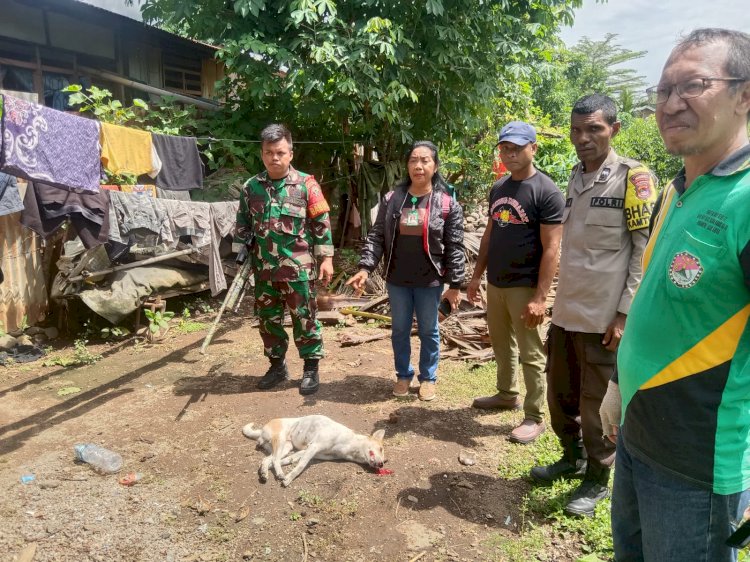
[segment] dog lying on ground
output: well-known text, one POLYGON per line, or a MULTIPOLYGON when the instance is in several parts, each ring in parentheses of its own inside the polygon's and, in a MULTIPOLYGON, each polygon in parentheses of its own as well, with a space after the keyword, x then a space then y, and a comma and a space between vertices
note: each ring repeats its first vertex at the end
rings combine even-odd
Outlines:
POLYGON ((260 463, 259 474, 261 481, 267 481, 270 466, 272 466, 277 479, 282 479, 282 485, 286 487, 303 471, 312 459, 327 460, 345 460, 367 465, 373 468, 382 468, 384 461, 383 444, 384 430, 375 431, 371 436, 359 434, 325 416, 319 415, 311 415, 298 418, 275 418, 261 428, 256 428, 253 423, 247 424, 242 431, 245 436, 254 440, 270 454, 260 463), (296 466, 286 476, 281 467, 297 462, 296 466))

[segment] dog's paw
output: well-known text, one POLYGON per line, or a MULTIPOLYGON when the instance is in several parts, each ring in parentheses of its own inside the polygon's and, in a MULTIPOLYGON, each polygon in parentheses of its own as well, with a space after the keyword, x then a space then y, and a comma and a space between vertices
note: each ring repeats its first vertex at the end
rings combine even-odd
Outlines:
POLYGON ((283 487, 288 487, 292 482, 294 480, 288 477, 285 477, 281 482, 283 487))
POLYGON ((259 470, 258 474, 260 482, 262 483, 266 483, 268 479, 268 473, 267 471, 259 470))

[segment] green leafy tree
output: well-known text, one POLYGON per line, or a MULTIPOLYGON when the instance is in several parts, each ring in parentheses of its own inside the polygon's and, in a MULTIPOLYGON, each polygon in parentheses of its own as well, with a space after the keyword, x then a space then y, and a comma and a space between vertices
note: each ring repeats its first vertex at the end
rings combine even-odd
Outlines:
POLYGON ((618 153, 638 160, 649 167, 659 180, 659 184, 662 188, 673 179, 682 167, 682 161, 679 157, 671 155, 667 152, 661 137, 654 116, 646 118, 636 118, 631 120, 627 127, 623 126, 619 134, 615 137, 613 144, 618 153))
POLYGON ((644 57, 647 51, 633 51, 616 44, 617 34, 608 33, 603 40, 597 41, 584 37, 576 45, 569 49, 560 43, 548 61, 543 59, 536 65, 534 98, 544 112, 552 117, 554 123, 562 125, 568 121, 571 108, 576 99, 588 93, 599 92, 613 97, 619 104, 621 113, 630 113, 642 105, 644 100, 641 94, 645 86, 644 77, 637 74, 636 70, 629 68, 626 64, 644 57))
MULTIPOLYGON (((557 0, 508 2, 504 0, 230 0, 146 0, 143 12, 145 18, 192 37, 222 45, 219 56, 228 67, 223 91, 227 99, 226 112, 216 116, 214 137, 255 139, 261 126, 274 119, 292 125, 297 138, 331 143, 296 150, 295 158, 325 168, 338 156, 352 154, 352 139, 361 142, 383 162, 401 157, 404 145, 417 138, 430 138, 442 144, 456 143, 470 147, 484 130, 495 99, 501 97, 513 102, 523 97, 516 84, 528 79, 532 69, 530 61, 549 55, 550 43, 560 24, 572 23, 573 8, 581 5, 580 0, 557 0)), ((233 156, 249 167, 257 164, 257 147, 237 144, 233 156)), ((328 175, 348 174, 352 169, 327 170, 328 175)))

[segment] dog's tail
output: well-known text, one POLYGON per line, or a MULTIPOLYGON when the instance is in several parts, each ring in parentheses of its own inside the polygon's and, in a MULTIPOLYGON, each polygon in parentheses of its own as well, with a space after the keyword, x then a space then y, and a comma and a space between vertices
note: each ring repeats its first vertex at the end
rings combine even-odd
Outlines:
POLYGON ((249 423, 243 427, 242 432, 245 436, 251 439, 258 440, 261 436, 262 432, 262 428, 256 428, 254 423, 249 423))

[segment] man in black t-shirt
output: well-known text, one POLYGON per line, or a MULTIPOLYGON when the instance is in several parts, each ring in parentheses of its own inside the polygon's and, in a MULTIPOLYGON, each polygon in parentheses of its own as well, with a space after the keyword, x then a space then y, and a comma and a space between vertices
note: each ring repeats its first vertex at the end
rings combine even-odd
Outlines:
POLYGON ((545 358, 541 331, 546 309, 546 298, 558 264, 563 212, 565 203, 562 193, 550 178, 534 168, 533 159, 537 149, 536 132, 530 124, 513 120, 501 130, 498 143, 502 162, 511 173, 494 183, 489 196, 489 218, 481 243, 475 270, 467 292, 470 300, 477 301, 482 274, 487 270, 487 322, 497 365, 497 395, 474 399, 473 407, 485 409, 516 409, 521 407, 517 373, 519 355, 526 388, 526 396, 523 402, 524 421, 510 433, 509 440, 523 444, 533 442, 545 429, 543 414, 545 395, 545 358))

